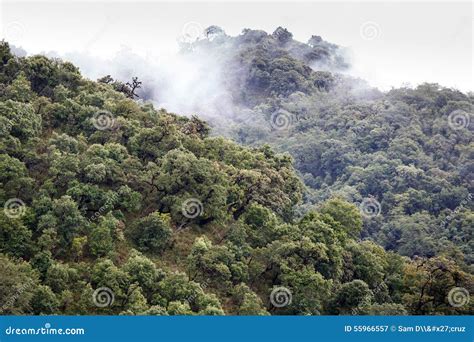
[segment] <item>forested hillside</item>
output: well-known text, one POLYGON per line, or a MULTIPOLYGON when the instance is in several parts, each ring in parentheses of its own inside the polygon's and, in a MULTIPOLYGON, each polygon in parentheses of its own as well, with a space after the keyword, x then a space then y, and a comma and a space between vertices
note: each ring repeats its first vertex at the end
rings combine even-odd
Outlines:
POLYGON ((206 30, 203 38, 183 46, 184 54, 196 59, 206 57, 210 64, 225 65, 225 70, 221 76, 227 97, 232 99, 231 104, 217 114, 201 109, 214 128, 214 134, 223 134, 242 144, 253 146, 268 144, 277 151, 290 153, 294 160, 294 165, 306 186, 304 203, 298 210, 303 214, 313 205, 337 195, 359 206, 365 215, 362 237, 372 239, 385 248, 409 257, 431 257, 447 251, 464 255, 466 263, 472 267, 474 260, 474 223, 472 194, 474 189, 474 152, 472 115, 474 96, 433 84, 426 84, 413 88, 394 89, 386 93, 370 87, 362 81, 342 74, 349 67, 350 61, 345 58, 344 49, 325 41, 320 36, 312 36, 306 44, 294 40, 291 33, 280 27, 271 34, 256 30, 245 30, 237 37, 228 36, 221 28, 211 27, 206 30))
MULTIPOLYGON (((351 95, 350 84, 328 72, 317 72, 305 65, 304 58, 321 59, 325 67, 345 69, 344 61, 329 56, 338 49, 331 45, 301 56, 300 49, 278 49, 281 59, 264 53, 257 59, 255 49, 274 49, 254 38, 248 51, 239 60, 251 68, 237 101, 261 115, 252 126, 234 124, 236 141, 254 146, 245 147, 211 132, 207 123, 196 117, 183 117, 135 100, 133 86, 105 78, 98 83, 84 78, 73 64, 40 56, 15 57, 6 42, 0 43, 0 203, 5 209, 0 211, 0 314, 256 315, 381 314, 473 314, 474 302, 468 298, 473 291, 472 258, 472 215, 469 191, 472 181, 472 143, 469 129, 453 130, 447 125, 447 115, 455 109, 471 110, 472 96, 430 85, 361 96, 351 95), (293 124, 285 129, 257 125, 284 110, 296 116, 293 124), (358 200, 380 200, 382 213, 373 216, 373 209, 361 210, 358 200), (277 154, 274 149, 292 154, 277 154)), ((281 33, 270 43, 285 44, 281 33)), ((207 40, 201 44, 217 44, 219 39, 207 40)))

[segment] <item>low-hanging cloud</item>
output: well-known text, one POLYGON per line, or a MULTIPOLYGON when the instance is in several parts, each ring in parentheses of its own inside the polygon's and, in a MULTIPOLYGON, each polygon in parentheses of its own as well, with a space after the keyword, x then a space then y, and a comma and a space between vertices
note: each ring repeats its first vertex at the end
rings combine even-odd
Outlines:
MULTIPOLYGON (((141 55, 126 47, 122 47, 112 58, 96 57, 87 52, 78 52, 63 54, 48 52, 43 54, 52 57, 57 57, 70 61, 79 67, 83 75, 93 80, 109 75, 122 82, 127 82, 136 76, 142 83, 142 87, 138 92, 140 99, 152 102, 156 108, 163 108, 168 111, 188 116, 196 115, 210 122, 215 129, 215 133, 229 136, 234 124, 246 123, 251 124, 264 123, 265 119, 261 113, 255 114, 259 109, 242 103, 240 96, 242 83, 239 78, 244 79, 249 72, 237 62, 241 51, 237 47, 243 36, 231 37, 219 28, 206 29, 207 35, 201 34, 192 41, 180 40, 181 48, 179 52, 159 55, 141 55)), ((315 58, 307 63, 312 69, 334 72, 348 72, 347 51, 316 36, 311 37, 308 44, 300 43, 291 39, 291 33, 279 27, 272 35, 259 31, 252 31, 248 39, 263 39, 273 42, 290 37, 285 49, 293 58, 304 59, 309 54, 315 54, 315 58)), ((365 88, 365 85, 357 87, 365 88)))

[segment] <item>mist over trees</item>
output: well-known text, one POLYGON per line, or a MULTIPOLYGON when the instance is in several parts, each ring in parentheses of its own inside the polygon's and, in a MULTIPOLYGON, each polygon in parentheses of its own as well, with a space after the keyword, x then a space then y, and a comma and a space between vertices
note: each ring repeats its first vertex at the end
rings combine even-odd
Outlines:
POLYGON ((468 298, 473 291, 472 126, 464 120, 472 112, 473 96, 432 84, 381 92, 340 73, 349 67, 342 49, 314 35, 306 44, 296 42, 288 31, 280 27, 272 34, 250 29, 233 38, 217 27, 210 27, 201 39, 183 44, 183 55, 202 63, 210 56, 220 63, 207 65, 205 71, 214 69, 217 93, 207 112, 203 101, 189 103, 198 116, 184 117, 135 98, 161 103, 177 89, 159 88, 137 72, 123 80, 111 75, 96 82, 82 77, 74 64, 42 56, 16 57, 4 41, 0 45, 0 203, 6 208, 0 212, 0 293, 2 314, 263 315, 348 314, 352 315, 473 314, 474 302, 468 298), (462 305, 453 305, 453 292, 467 290, 462 305))
POLYGON ((187 54, 225 56, 226 72, 220 75, 232 100, 234 116, 207 116, 216 134, 223 134, 239 143, 252 146, 268 144, 280 152, 289 152, 294 160, 294 165, 306 186, 304 204, 299 208, 302 215, 313 205, 335 196, 340 196, 351 202, 361 204, 369 197, 378 204, 377 215, 364 219, 363 238, 369 238, 387 249, 409 257, 431 257, 447 251, 461 252, 469 266, 474 260, 472 241, 472 193, 473 189, 472 138, 472 125, 469 118, 473 110, 473 95, 433 84, 424 84, 414 88, 402 88, 383 93, 358 80, 342 74, 350 66, 343 49, 313 35, 306 44, 295 41, 287 30, 279 27, 271 35, 261 31, 245 30, 238 37, 229 37, 221 30, 217 36, 198 39, 185 50, 187 54))

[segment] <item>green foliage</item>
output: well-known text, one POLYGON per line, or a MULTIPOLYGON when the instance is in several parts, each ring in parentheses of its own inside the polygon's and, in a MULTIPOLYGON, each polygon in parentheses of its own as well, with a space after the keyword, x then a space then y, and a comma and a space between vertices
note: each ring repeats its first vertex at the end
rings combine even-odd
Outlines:
POLYGON ((149 215, 137 221, 133 227, 130 233, 131 238, 141 250, 159 253, 169 246, 172 233, 172 229, 170 226, 170 220, 169 215, 163 214, 159 212, 154 212, 149 215))
POLYGON ((321 213, 331 216, 337 225, 337 230, 342 231, 348 235, 353 238, 358 238, 361 230, 362 230, 362 220, 360 216, 360 212, 358 208, 353 204, 347 202, 340 198, 332 198, 323 204, 320 210, 321 213))
POLYGON ((365 282, 357 279, 350 282, 342 284, 338 290, 333 301, 332 305, 334 312, 340 314, 358 314, 360 309, 368 305, 372 302, 373 293, 365 282))
POLYGON ((0 254, 0 272, 2 275, 2 280, 0 283, 0 296, 2 304, 0 308, 0 313, 3 315, 13 314, 15 315, 31 313, 31 301, 38 285, 39 279, 37 272, 36 273, 28 262, 13 260, 2 254, 0 254))
POLYGON ((383 304, 374 304, 370 305, 365 308, 362 308, 361 313, 369 315, 392 316, 398 316, 407 315, 407 312, 403 305, 399 304, 385 303, 383 304))
POLYGON ((248 280, 248 274, 247 265, 238 258, 229 246, 216 246, 206 237, 199 237, 193 244, 191 252, 188 257, 188 270, 192 277, 202 283, 211 283, 218 287, 224 287, 233 283, 248 280))
POLYGON ((256 145, 248 149, 222 137, 211 137, 209 125, 196 117, 181 117, 133 100, 133 93, 107 78, 95 82, 82 78, 73 64, 40 56, 16 58, 3 41, 0 45, 0 201, 3 206, 9 199, 21 199, 25 204, 24 213, 13 218, 0 211, 0 297, 2 314, 256 315, 359 314, 472 314, 472 304, 457 309, 449 305, 448 292, 455 286, 472 290, 472 211, 468 189, 472 144, 467 133, 450 131, 443 120, 454 109, 471 110, 472 96, 431 85, 360 96, 353 92, 358 85, 339 75, 313 70, 306 64, 315 62, 342 70, 345 63, 336 58, 339 48, 314 35, 307 45, 294 41, 289 31, 279 27, 271 36, 262 31, 245 30, 239 37, 230 37, 214 26, 206 32, 215 39, 196 43, 218 48, 233 47, 240 55, 228 66, 229 85, 240 91, 234 98, 254 115, 251 128, 241 122, 230 129, 239 142, 256 145), (282 109, 295 116, 289 129, 281 133, 265 124, 275 111, 282 109), (381 214, 371 219, 362 216, 356 205, 365 197, 381 200, 381 214), (271 291, 281 286, 289 290, 292 300, 284 307, 276 307, 270 299, 271 291), (114 302, 102 308, 94 303, 95 290, 106 288, 113 293, 114 302), (185 207, 190 199, 197 204, 197 215, 189 215, 185 207), (95 116, 107 115, 111 125, 101 128, 95 116), (279 155, 271 148, 291 153, 279 155))
MULTIPOLYGON (((418 256, 433 257, 455 246, 463 251, 467 263, 472 264, 474 251, 463 228, 458 234, 448 234, 446 217, 457 216, 462 211, 472 215, 472 119, 474 104, 472 94, 434 84, 422 84, 414 88, 403 87, 384 93, 370 87, 362 81, 338 74, 347 67, 342 49, 313 35, 307 44, 296 41, 286 29, 278 27, 273 34, 255 30, 245 30, 237 37, 221 34, 219 39, 204 38, 193 44, 190 59, 201 54, 217 55, 226 67, 226 72, 222 74, 224 92, 233 99, 232 116, 217 118, 204 110, 202 115, 208 118, 218 131, 241 143, 254 147, 268 144, 277 151, 289 153, 294 159, 294 164, 306 185, 305 204, 298 210, 302 213, 328 199, 342 197, 353 203, 360 203, 366 198, 375 198, 380 204, 381 212, 375 217, 363 220, 362 237, 369 237, 386 249, 411 257, 418 256), (465 118, 464 125, 456 129, 450 119, 457 110, 465 118)), ((359 237, 360 222, 353 222, 352 237, 359 237)), ((468 221, 457 223, 458 227, 470 225, 468 221)), ((356 215, 348 214, 346 218, 355 219, 356 215)), ((330 210, 338 210, 335 205, 330 210)))
POLYGON ((286 287, 292 290, 292 304, 287 310, 294 314, 313 315, 319 315, 324 310, 325 302, 330 295, 332 282, 330 280, 326 280, 320 273, 314 271, 313 267, 307 266, 297 270, 284 268, 280 278, 285 286, 286 287))
POLYGON ((138 253, 134 253, 127 261, 123 266, 124 271, 128 274, 132 283, 136 283, 140 285, 148 299, 151 299, 153 295, 156 285, 163 277, 161 271, 157 270, 153 262, 149 259, 142 255, 138 253))
POLYGON ((264 307, 261 298, 255 293, 244 283, 234 286, 232 298, 235 303, 237 307, 236 314, 239 315, 269 315, 268 311, 264 307))
POLYGON ((32 310, 35 315, 44 314, 53 314, 57 312, 59 305, 59 301, 56 296, 51 289, 47 286, 43 285, 39 285, 33 295, 31 302, 32 310))
POLYGON ((118 220, 113 217, 113 216, 109 215, 101 218, 99 223, 96 227, 91 230, 89 237, 89 245, 92 255, 99 257, 105 256, 110 253, 114 250, 114 236, 118 220))
POLYGON ((41 116, 34 112, 33 106, 29 103, 23 103, 11 100, 9 100, 0 102, 0 115, 4 123, 9 129, 9 134, 14 138, 16 138, 23 142, 40 134, 41 130, 41 116))
POLYGON ((32 233, 19 219, 11 218, 6 215, 4 209, 0 213, 0 252, 15 257, 25 257, 29 256, 32 248, 31 243, 32 233))
MULTIPOLYGON (((471 274, 464 272, 454 260, 442 256, 429 259, 419 258, 411 264, 406 265, 404 272, 404 283, 406 290, 403 299, 405 306, 412 312, 416 314, 433 314, 440 311, 450 314, 463 314, 472 313, 473 305, 469 298, 474 282, 474 278, 471 274), (464 288, 467 292, 462 299, 467 304, 455 307, 449 303, 450 295, 450 291, 455 287, 459 287, 464 288)), ((450 300, 456 300, 452 296, 450 300)), ((455 304, 459 303, 455 301, 455 304)))
POLYGON ((49 267, 46 273, 45 284, 49 286, 55 293, 59 293, 68 289, 78 278, 78 273, 76 269, 72 268, 66 264, 56 263, 49 267))

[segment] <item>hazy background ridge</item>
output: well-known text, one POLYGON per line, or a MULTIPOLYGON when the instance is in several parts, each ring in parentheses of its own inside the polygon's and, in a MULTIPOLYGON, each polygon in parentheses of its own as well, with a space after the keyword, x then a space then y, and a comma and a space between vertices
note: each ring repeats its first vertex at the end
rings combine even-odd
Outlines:
POLYGON ((157 2, 153 3, 109 2, 96 3, 84 2, 63 3, 55 2, 17 2, 3 1, 1 5, 1 19, 2 37, 32 54, 53 52, 78 64, 85 75, 94 78, 124 67, 133 70, 133 61, 113 59, 124 64, 108 65, 93 63, 97 58, 110 59, 126 47, 142 58, 159 65, 171 61, 178 48, 177 42, 182 36, 187 24, 199 25, 203 28, 213 25, 221 26, 229 35, 238 35, 244 28, 261 29, 271 33, 279 26, 287 27, 296 40, 306 42, 312 34, 320 35, 327 41, 349 48, 352 54, 353 67, 351 74, 365 79, 372 85, 384 90, 408 84, 415 86, 424 82, 432 82, 466 91, 473 90, 472 73, 472 4, 468 2, 428 2, 416 3, 394 2, 375 3, 371 2, 303 2, 299 3, 275 2, 228 2, 224 3, 208 2, 157 2))

